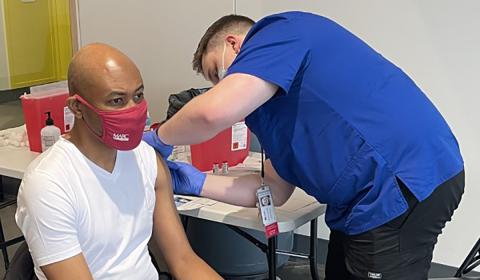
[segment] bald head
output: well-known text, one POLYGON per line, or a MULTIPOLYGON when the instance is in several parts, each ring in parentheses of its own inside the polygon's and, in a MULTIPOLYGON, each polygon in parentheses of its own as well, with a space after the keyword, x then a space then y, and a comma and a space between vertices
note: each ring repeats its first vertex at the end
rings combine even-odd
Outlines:
POLYGON ((116 88, 125 91, 129 87, 128 82, 135 83, 142 83, 140 73, 133 61, 119 50, 108 45, 99 43, 95 43, 86 46, 80 49, 73 57, 68 70, 68 82, 69 90, 72 95, 77 94, 88 100, 96 99, 100 95, 116 88))
POLYGON ((77 144, 83 143, 84 147, 95 144, 99 144, 101 149, 111 150, 110 148, 97 138, 104 134, 103 125, 103 121, 99 111, 121 111, 136 106, 144 101, 143 86, 143 82, 139 71, 133 61, 120 51, 108 45, 95 43, 88 45, 79 50, 72 59, 68 71, 68 83, 70 95, 67 99, 67 105, 76 118, 74 126, 71 132, 71 140, 77 144))

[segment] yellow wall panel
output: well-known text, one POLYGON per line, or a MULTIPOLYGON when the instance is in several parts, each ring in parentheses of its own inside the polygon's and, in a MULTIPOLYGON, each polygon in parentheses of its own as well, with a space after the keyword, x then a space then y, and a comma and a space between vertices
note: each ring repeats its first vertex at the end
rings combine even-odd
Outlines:
POLYGON ((70 25, 70 21, 69 0, 51 0, 50 3, 52 4, 50 8, 52 16, 53 22, 52 27, 54 36, 55 50, 56 80, 66 80, 67 76, 68 66, 72 56, 72 38, 70 25))
POLYGON ((14 88, 19 87, 23 87, 57 81, 66 78, 66 73, 71 54, 71 47, 70 24, 68 9, 68 0, 4 0, 4 12, 11 85, 14 88))

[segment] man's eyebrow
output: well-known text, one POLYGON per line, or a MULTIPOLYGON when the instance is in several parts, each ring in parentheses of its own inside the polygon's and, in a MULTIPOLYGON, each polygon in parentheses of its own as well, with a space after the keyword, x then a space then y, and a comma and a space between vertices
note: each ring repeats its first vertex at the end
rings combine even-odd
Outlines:
POLYGON ((128 94, 125 92, 117 91, 113 91, 109 93, 108 96, 108 97, 119 96, 123 96, 128 94))
POLYGON ((135 91, 135 92, 139 92, 144 90, 144 85, 143 84, 139 86, 135 91))
MULTIPOLYGON (((122 96, 127 95, 127 93, 122 91, 113 91, 108 94, 108 97, 118 96, 122 96)), ((135 91, 135 93, 136 93, 140 92, 144 90, 144 86, 143 84, 139 86, 135 91)))

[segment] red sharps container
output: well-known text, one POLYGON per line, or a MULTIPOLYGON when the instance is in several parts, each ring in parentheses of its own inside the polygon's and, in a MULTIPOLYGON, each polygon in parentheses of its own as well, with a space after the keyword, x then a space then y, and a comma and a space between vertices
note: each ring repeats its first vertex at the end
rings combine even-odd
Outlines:
POLYGON ((61 92, 38 94, 30 94, 21 96, 21 101, 26 127, 30 150, 36 152, 41 152, 42 150, 40 132, 45 125, 47 116, 46 113, 51 111, 51 116, 56 126, 60 128, 62 134, 69 131, 72 128, 74 117, 66 105, 66 100, 69 94, 65 92, 61 92))
POLYGON ((221 132, 211 139, 202 143, 194 145, 191 145, 191 156, 192 164, 201 171, 208 171, 212 170, 214 164, 222 165, 226 161, 229 167, 232 167, 244 161, 248 155, 250 147, 250 132, 244 121, 235 123, 232 127, 221 132))

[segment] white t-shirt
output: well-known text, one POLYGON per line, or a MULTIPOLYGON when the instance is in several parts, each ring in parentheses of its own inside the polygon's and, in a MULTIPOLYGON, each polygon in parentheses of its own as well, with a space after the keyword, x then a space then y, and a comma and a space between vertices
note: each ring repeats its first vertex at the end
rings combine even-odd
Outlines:
POLYGON ((153 149, 143 142, 132 151, 118 151, 114 169, 111 174, 86 158, 70 141, 61 138, 57 143, 31 163, 25 174, 18 193, 18 206, 16 214, 16 221, 26 239, 35 264, 35 271, 39 279, 46 279, 40 267, 69 258, 80 253, 84 256, 94 279, 139 279, 143 280, 158 279, 158 275, 152 263, 147 247, 152 232, 155 197, 154 185, 157 173, 156 155, 153 149))

